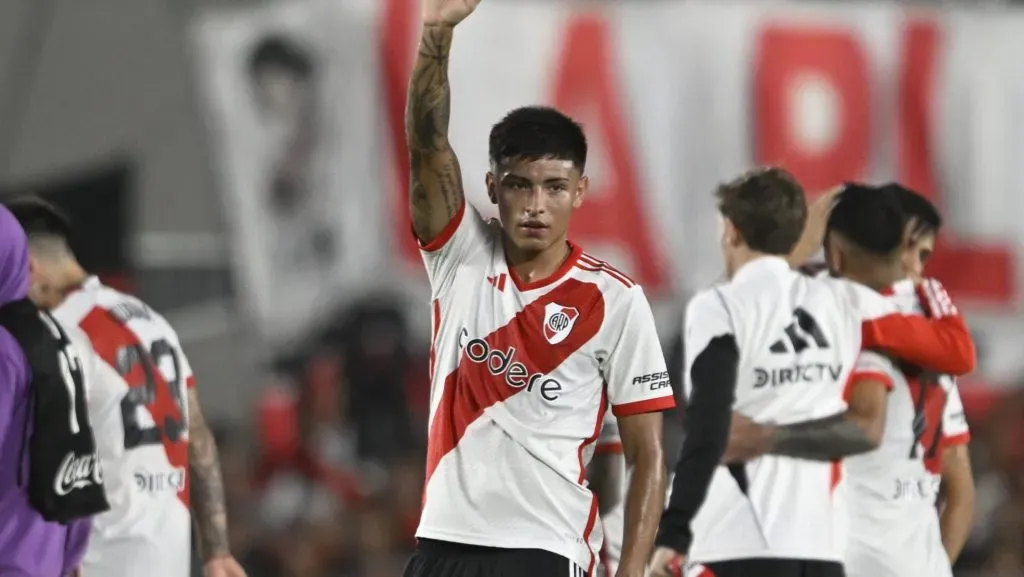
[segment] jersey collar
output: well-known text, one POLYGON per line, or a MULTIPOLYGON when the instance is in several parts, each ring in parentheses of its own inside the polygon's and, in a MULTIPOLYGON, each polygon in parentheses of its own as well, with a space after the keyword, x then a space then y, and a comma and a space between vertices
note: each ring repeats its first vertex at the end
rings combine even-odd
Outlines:
POLYGON ((777 276, 791 270, 789 263, 782 257, 766 255, 756 258, 746 263, 739 268, 733 276, 732 281, 736 282, 744 279, 750 277, 763 274, 769 274, 773 276, 777 276))
POLYGON ((517 275, 514 269, 508 262, 506 256, 506 267, 513 282, 519 292, 525 292, 530 290, 534 290, 548 286, 564 278, 573 268, 583 251, 579 246, 567 240, 570 251, 568 256, 565 260, 555 272, 547 277, 530 282, 526 282, 517 275))
POLYGON ((906 278, 895 283, 882 291, 882 295, 889 296, 899 294, 911 293, 914 291, 915 285, 914 281, 910 278, 906 278))

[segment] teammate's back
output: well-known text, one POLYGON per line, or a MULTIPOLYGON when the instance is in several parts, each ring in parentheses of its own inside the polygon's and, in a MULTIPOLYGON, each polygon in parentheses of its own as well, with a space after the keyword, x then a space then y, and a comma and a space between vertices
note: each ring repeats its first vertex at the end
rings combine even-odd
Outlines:
POLYGON ((175 333, 165 319, 136 298, 105 286, 80 265, 70 245, 71 223, 59 209, 37 197, 26 196, 5 203, 28 235, 32 268, 31 300, 91 342, 95 367, 87 413, 95 422, 97 453, 105 471, 111 510, 96 520, 81 576, 128 577, 144 574, 153 577, 185 577, 191 573, 191 500, 195 500, 195 527, 206 574, 244 577, 244 571, 230 555, 216 445, 202 415, 189 364, 175 333))
MULTIPOLYGON (((845 409, 841 391, 860 347, 858 315, 852 310, 847 287, 837 280, 808 278, 791 270, 787 260, 776 257, 763 257, 744 266, 729 283, 699 294, 690 304, 688 314, 695 317, 698 309, 715 305, 703 301, 720 299, 720 305, 726 310, 740 350, 734 409, 758 422, 786 424, 829 416, 845 409)), ((842 536, 834 520, 841 503, 832 498, 836 477, 831 464, 768 455, 745 464, 717 469, 703 509, 694 522, 693 556, 703 561, 751 557, 840 559, 842 536)), ((700 352, 702 327, 693 325, 690 337, 700 352)))
POLYGON ((168 577, 180 574, 181 559, 189 557, 191 523, 188 494, 188 436, 186 388, 193 385, 192 373, 174 330, 163 317, 136 298, 104 285, 95 277, 90 277, 52 313, 63 322, 83 329, 103 363, 101 380, 90 398, 90 411, 94 418, 97 438, 102 439, 98 452, 105 469, 111 510, 95 518, 90 546, 83 564, 83 576, 107 574, 115 567, 121 575, 124 568, 133 566, 140 571, 155 559, 165 559, 168 563, 160 567, 168 577))

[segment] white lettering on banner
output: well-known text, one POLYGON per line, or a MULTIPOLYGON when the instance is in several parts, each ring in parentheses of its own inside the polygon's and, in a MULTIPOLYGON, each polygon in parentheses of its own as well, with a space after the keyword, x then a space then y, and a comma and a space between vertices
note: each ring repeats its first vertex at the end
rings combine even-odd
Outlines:
MULTIPOLYGON (((944 39, 941 25, 934 19, 914 18, 901 21, 900 54, 895 77, 876 83, 864 36, 855 29, 835 26, 832 22, 817 25, 804 19, 788 24, 785 19, 775 19, 758 31, 753 95, 755 122, 755 159, 758 163, 781 164, 790 169, 810 191, 822 191, 843 181, 869 179, 872 153, 872 118, 896 116, 895 178, 944 207, 935 172, 939 163, 934 113, 937 82, 944 39), (801 108, 791 101, 805 92, 808 78, 817 79, 836 95, 833 123, 839 128, 824 146, 808 147, 800 143, 801 108), (880 94, 888 90, 887 83, 893 83, 898 93, 896 110, 875 110, 872 104, 885 101, 880 94)), ((944 233, 929 266, 929 274, 941 278, 948 290, 958 298, 998 305, 1011 304, 1016 294, 1016 273, 1012 243, 982 244, 944 233)))
POLYGON ((95 454, 77 456, 72 452, 68 452, 62 461, 54 480, 54 489, 58 496, 64 496, 75 490, 83 488, 94 484, 98 485, 102 484, 102 476, 100 464, 95 454))

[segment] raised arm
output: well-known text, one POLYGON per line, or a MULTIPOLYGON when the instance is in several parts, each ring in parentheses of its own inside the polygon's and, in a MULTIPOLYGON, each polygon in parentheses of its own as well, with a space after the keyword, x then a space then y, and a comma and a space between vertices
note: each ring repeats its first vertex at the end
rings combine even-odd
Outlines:
POLYGON ((409 86, 406 112, 406 139, 409 150, 411 175, 410 204, 413 230, 421 243, 429 243, 441 233, 465 202, 460 165, 448 139, 451 94, 448 77, 448 62, 454 26, 473 11, 480 0, 423 0, 423 26, 416 59, 409 86))
POLYGON ((974 369, 976 358, 975 345, 966 323, 942 286, 938 281, 931 279, 922 282, 917 289, 928 318, 916 315, 904 315, 896 312, 871 318, 864 318, 862 325, 862 347, 866 349, 880 349, 899 359, 939 373, 961 375, 968 373, 974 369))

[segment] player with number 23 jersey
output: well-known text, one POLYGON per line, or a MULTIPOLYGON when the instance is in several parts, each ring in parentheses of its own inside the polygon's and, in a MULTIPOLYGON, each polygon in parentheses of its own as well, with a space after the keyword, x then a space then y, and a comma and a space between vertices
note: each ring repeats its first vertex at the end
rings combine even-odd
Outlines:
POLYGON ((88 337, 102 361, 97 368, 97 380, 90 392, 89 405, 111 510, 95 518, 88 551, 82 565, 81 577, 186 577, 190 574, 191 534, 188 483, 188 407, 186 389, 195 385, 191 369, 170 323, 139 300, 103 285, 96 277, 90 277, 52 313, 67 326, 78 326, 88 337))

